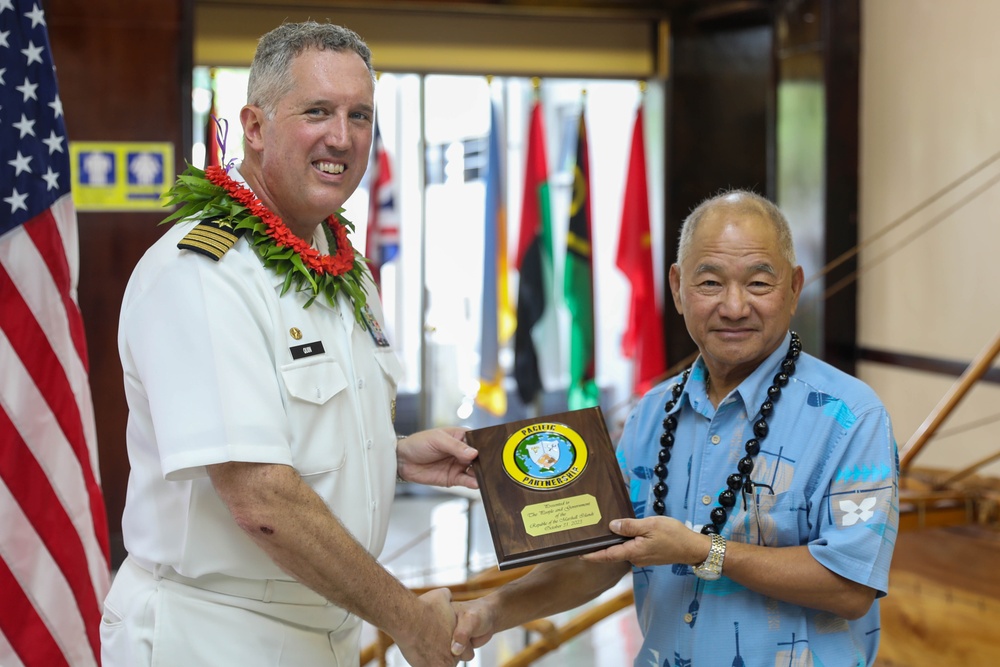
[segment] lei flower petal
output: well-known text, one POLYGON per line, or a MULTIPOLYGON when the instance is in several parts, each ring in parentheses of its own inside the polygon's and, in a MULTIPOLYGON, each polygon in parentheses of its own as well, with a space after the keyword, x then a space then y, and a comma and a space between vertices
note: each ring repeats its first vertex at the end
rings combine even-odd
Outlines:
POLYGON ((203 171, 189 164, 187 169, 181 174, 168 194, 171 198, 167 205, 185 205, 164 220, 181 222, 211 220, 230 228, 245 230, 251 244, 266 266, 285 278, 282 294, 294 285, 297 291, 312 293, 304 307, 310 306, 318 295, 324 295, 331 306, 335 306, 337 293, 343 290, 352 301, 357 322, 365 324, 362 314, 366 301, 364 257, 354 249, 348 236, 348 229, 354 230, 353 224, 341 215, 342 209, 327 219, 324 229, 333 254, 323 254, 292 233, 282 220, 265 206, 249 188, 231 178, 221 166, 211 166, 203 171))

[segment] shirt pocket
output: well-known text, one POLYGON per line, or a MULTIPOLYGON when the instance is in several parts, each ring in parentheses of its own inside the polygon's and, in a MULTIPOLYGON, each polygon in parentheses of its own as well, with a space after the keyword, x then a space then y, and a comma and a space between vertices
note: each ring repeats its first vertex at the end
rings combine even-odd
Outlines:
POLYGON ((393 445, 395 441, 394 436, 395 410, 398 387, 403 375, 403 369, 394 352, 390 349, 378 349, 373 354, 381 373, 381 386, 384 397, 383 407, 378 407, 375 413, 385 419, 390 433, 393 437, 393 445))
POLYGON ((380 350, 375 352, 375 357, 381 368, 394 398, 403 373, 402 367, 394 352, 390 350, 380 350))
POLYGON ((287 407, 291 436, 292 459, 299 474, 304 475, 334 471, 344 466, 347 451, 345 433, 338 436, 336 425, 354 423, 351 414, 351 401, 344 391, 349 385, 339 362, 328 358, 298 360, 282 366, 280 372, 289 398, 287 407))
POLYGON ((292 398, 316 405, 323 405, 347 386, 347 380, 339 364, 331 359, 297 361, 282 366, 281 372, 287 391, 292 398))
POLYGON ((753 493, 744 493, 745 509, 734 517, 733 537, 748 543, 771 547, 800 545, 809 533, 803 531, 807 522, 806 506, 804 495, 795 489, 776 494, 764 485, 756 485, 753 493))

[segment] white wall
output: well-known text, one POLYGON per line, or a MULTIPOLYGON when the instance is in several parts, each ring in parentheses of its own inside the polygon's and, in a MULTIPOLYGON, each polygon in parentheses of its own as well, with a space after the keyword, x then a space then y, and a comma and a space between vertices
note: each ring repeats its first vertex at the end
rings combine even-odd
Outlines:
MULTIPOLYGON (((866 245, 860 257, 858 344, 863 347, 957 361, 971 361, 1000 332, 1000 182, 1000 158, 957 187, 949 187, 1000 152, 1000 2, 984 0, 862 0, 860 183, 860 243, 884 232, 884 236, 866 245), (937 195, 938 200, 886 233, 904 214, 937 195)), ((931 441, 913 462, 915 466, 959 469, 1000 450, 1000 421, 959 432, 958 428, 1000 414, 1000 385, 980 383, 942 427, 942 437, 931 441)), ((858 368, 859 376, 875 388, 890 410, 900 448, 914 433, 957 379, 946 376, 865 363, 858 368)), ((985 474, 1000 475, 1000 462, 982 470, 985 474)))

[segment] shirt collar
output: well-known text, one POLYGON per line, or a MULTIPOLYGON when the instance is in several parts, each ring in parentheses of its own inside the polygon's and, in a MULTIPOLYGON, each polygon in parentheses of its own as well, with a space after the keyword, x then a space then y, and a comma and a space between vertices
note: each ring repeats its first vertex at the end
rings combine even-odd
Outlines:
POLYGON ((747 415, 756 415, 761 405, 767 398, 767 390, 773 383, 774 376, 779 372, 781 363, 786 356, 791 336, 787 331, 781 344, 733 391, 743 400, 747 415))
MULTIPOLYGON (((791 337, 790 333, 786 332, 783 342, 746 378, 724 399, 723 403, 737 399, 743 401, 747 415, 756 415, 761 404, 766 400, 767 390, 773 382, 773 378, 779 371, 781 363, 786 356, 791 337)), ((696 411, 711 416, 715 411, 707 394, 705 383, 708 372, 703 358, 699 355, 692 366, 690 375, 680 398, 671 413, 678 411, 682 402, 686 400, 696 411)))

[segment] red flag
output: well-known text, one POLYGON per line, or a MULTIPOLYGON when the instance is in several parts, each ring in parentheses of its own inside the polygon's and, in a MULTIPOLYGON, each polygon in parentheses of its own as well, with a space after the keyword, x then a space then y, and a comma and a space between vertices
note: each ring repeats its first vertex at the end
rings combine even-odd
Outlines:
POLYGON ((373 141, 373 154, 370 160, 370 177, 369 214, 366 238, 366 254, 370 261, 369 265, 376 285, 381 289, 381 281, 380 270, 383 264, 395 259, 399 249, 399 226, 396 208, 390 159, 376 123, 373 141))
POLYGON ((519 277, 514 348, 515 355, 514 372, 520 398, 525 403, 531 403, 543 388, 532 331, 542 318, 548 303, 553 301, 551 288, 553 259, 549 185, 542 108, 537 95, 531 111, 526 161, 523 200, 516 261, 519 277))
POLYGON ((217 112, 213 95, 213 101, 206 125, 206 136, 205 140, 206 150, 205 167, 218 166, 221 164, 221 148, 218 136, 217 112))
POLYGON ((218 116, 215 100, 215 70, 213 69, 210 74, 211 82, 211 101, 209 114, 206 122, 205 137, 206 156, 205 159, 205 167, 214 166, 219 166, 221 163, 222 151, 219 138, 220 127, 217 120, 218 116))
POLYGON ((666 365, 661 314, 656 301, 652 256, 643 127, 643 109, 640 104, 635 120, 624 199, 619 243, 615 265, 625 274, 631 285, 631 295, 627 327, 622 340, 623 355, 634 360, 633 391, 640 395, 650 389, 665 371, 666 365))
POLYGON ((33 667, 99 665, 101 604, 110 584, 108 530, 98 474, 94 417, 89 386, 84 328, 76 299, 78 268, 77 220, 70 193, 70 167, 64 122, 43 13, 38 3, 14 0, 12 11, 0 11, 0 35, 6 35, 7 71, 0 79, 0 166, 5 170, 0 182, 0 389, 0 647, 0 664, 33 667))

